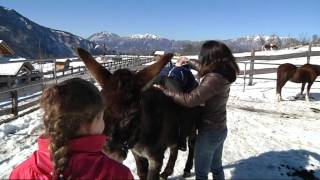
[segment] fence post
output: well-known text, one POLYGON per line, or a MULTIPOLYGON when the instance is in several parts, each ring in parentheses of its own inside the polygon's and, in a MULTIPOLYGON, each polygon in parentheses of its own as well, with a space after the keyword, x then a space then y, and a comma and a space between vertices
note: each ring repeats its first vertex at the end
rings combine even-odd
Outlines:
POLYGON ((7 87, 10 88, 11 88, 12 84, 12 78, 11 77, 7 77, 7 87))
POLYGON ((57 77, 56 64, 56 59, 54 59, 54 72, 55 84, 57 84, 57 77))
POLYGON ((250 68, 249 78, 249 82, 248 85, 251 86, 253 85, 253 76, 254 62, 255 50, 252 50, 251 53, 250 68))
POLYGON ((10 92, 11 94, 12 102, 12 106, 11 113, 15 115, 13 116, 17 116, 18 114, 18 95, 17 90, 12 91, 10 92))
POLYGON ((27 79, 27 83, 30 84, 31 82, 31 78, 32 74, 28 76, 27 79))
POLYGON ((41 64, 41 71, 42 85, 42 92, 44 90, 46 85, 45 80, 44 71, 43 70, 44 62, 39 63, 41 64))
POLYGON ((310 62, 311 51, 312 43, 309 43, 308 51, 307 60, 307 64, 311 63, 310 62))
POLYGON ((243 87, 243 93, 245 91, 246 81, 246 72, 247 66, 247 62, 244 62, 244 67, 245 65, 244 69, 243 80, 244 80, 243 87))

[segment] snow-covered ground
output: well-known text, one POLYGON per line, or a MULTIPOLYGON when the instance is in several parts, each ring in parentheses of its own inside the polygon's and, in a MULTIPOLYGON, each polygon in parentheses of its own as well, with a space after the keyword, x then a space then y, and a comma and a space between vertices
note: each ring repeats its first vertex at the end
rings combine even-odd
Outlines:
MULTIPOLYGON (((223 163, 226 176, 227 179, 289 179, 298 178, 298 176, 292 176, 299 172, 303 173, 302 169, 320 179, 320 133, 319 129, 320 125, 320 82, 314 83, 311 89, 311 95, 313 98, 309 103, 302 99, 293 98, 299 93, 301 84, 297 84, 288 82, 283 89, 283 97, 286 101, 277 102, 275 96, 275 90, 276 82, 272 80, 254 80, 253 86, 246 86, 244 93, 243 90, 243 79, 238 77, 238 80, 232 85, 227 109, 228 113, 228 126, 229 130, 223 153, 223 163)), ((25 159, 36 149, 36 142, 37 136, 42 132, 41 109, 11 122, 0 125, 0 178, 7 178, 12 168, 25 159)), ((180 180, 188 153, 179 151, 178 159, 175 166, 174 173, 170 178, 180 180)), ((128 157, 124 164, 129 167, 136 178, 138 178, 134 159, 131 153, 128 157)), ((296 64, 302 64, 306 62, 306 58, 302 59, 292 59, 280 61, 280 63, 289 62, 296 64)), ((312 57, 311 63, 316 64, 320 64, 320 57, 312 57)), ((275 78, 274 74, 259 75, 259 76, 275 78)), ((164 162, 167 161, 169 154, 167 151, 164 162)), ((264 68, 270 68, 266 64, 264 68)), ((195 179, 193 175, 190 179, 195 179)))

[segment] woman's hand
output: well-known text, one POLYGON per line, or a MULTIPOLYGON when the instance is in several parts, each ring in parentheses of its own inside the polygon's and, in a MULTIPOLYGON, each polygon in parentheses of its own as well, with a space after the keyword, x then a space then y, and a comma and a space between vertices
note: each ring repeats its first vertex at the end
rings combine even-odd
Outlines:
POLYGON ((164 87, 158 84, 155 84, 152 86, 162 91, 166 90, 165 89, 164 87))
POLYGON ((182 65, 188 64, 189 59, 188 58, 183 56, 184 57, 180 57, 177 61, 175 65, 179 67, 180 66, 184 66, 182 65))

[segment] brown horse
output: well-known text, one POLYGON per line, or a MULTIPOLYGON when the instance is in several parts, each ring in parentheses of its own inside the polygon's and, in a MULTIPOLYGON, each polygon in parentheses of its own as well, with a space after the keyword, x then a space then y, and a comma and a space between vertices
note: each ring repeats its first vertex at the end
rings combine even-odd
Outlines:
MULTIPOLYGON (((102 87, 101 91, 106 103, 106 109, 104 115, 104 120, 106 125, 104 133, 108 136, 108 143, 105 150, 109 154, 114 155, 118 159, 122 160, 126 158, 129 149, 130 149, 136 161, 137 169, 140 179, 146 179, 151 180, 158 179, 163 162, 164 154, 166 149, 170 147, 170 156, 166 167, 160 176, 166 177, 172 174, 178 151, 177 145, 179 141, 180 134, 180 130, 188 134, 192 133, 195 121, 199 117, 198 108, 188 108, 177 104, 170 98, 166 96, 159 90, 152 87, 148 89, 144 90, 144 86, 159 73, 162 68, 171 60, 173 54, 168 54, 163 56, 155 63, 145 68, 138 72, 133 72, 128 69, 119 69, 112 73, 99 64, 88 52, 82 49, 78 48, 78 53, 81 58, 90 72, 102 87)), ((189 174, 193 161, 193 144, 189 142, 189 155, 184 171, 189 174)))
POLYGON ((302 95, 306 83, 308 83, 306 96, 305 97, 308 102, 309 100, 309 95, 310 89, 313 83, 317 77, 320 73, 320 65, 318 65, 306 64, 300 67, 296 67, 295 65, 289 63, 285 63, 285 64, 280 65, 277 70, 277 84, 276 91, 278 99, 278 101, 282 101, 281 90, 284 85, 285 85, 288 80, 292 82, 298 83, 302 83, 301 92, 300 94, 302 95))

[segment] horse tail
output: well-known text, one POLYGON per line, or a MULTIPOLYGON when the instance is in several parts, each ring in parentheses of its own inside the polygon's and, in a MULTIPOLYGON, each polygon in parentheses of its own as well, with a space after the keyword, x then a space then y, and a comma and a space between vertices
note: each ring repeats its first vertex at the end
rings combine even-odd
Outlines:
POLYGON ((279 94, 281 97, 281 90, 282 88, 285 84, 294 74, 297 69, 298 68, 294 65, 289 63, 285 63, 285 64, 280 65, 277 70, 277 76, 276 93, 279 94))

